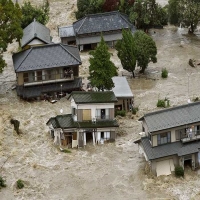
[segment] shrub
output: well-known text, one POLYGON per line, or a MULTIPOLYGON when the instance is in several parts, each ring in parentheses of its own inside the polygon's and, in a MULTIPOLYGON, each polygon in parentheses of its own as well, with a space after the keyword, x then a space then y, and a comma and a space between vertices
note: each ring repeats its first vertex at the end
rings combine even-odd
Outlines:
POLYGON ((133 107, 132 110, 132 114, 134 114, 135 115, 139 109, 137 108, 139 107, 133 107))
POLYGON ((175 169, 175 175, 178 177, 182 177, 180 176, 184 177, 184 171, 183 167, 179 166, 176 166, 175 169))
POLYGON ((157 106, 158 107, 165 107, 163 108, 168 107, 170 106, 169 99, 165 98, 166 99, 158 99, 157 106))
POLYGON ((17 187, 18 189, 22 189, 24 186, 24 184, 22 180, 20 178, 17 182, 17 187))
POLYGON ((118 115, 123 117, 126 116, 126 111, 124 110, 116 110, 115 115, 116 117, 118 115))
POLYGON ((63 151, 61 152, 67 153, 71 153, 71 151, 67 149, 63 149, 63 151))
POLYGON ((163 70, 162 68, 162 75, 161 73, 162 78, 167 78, 168 76, 168 71, 165 67, 163 70))
POLYGON ((6 187, 5 181, 6 183, 5 179, 3 179, 0 175, 0 190, 2 187, 6 187))

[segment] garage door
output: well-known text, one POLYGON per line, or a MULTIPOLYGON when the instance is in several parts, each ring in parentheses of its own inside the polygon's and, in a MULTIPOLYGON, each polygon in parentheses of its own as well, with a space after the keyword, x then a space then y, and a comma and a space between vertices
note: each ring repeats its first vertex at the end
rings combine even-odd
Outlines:
POLYGON ((164 175, 170 175, 172 170, 173 172, 174 170, 174 164, 172 159, 168 159, 166 160, 160 161, 156 163, 156 170, 157 176, 164 175))

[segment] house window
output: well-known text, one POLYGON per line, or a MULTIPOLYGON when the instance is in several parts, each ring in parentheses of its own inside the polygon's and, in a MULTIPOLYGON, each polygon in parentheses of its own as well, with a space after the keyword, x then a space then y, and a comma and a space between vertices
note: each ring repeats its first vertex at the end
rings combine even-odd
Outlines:
POLYGON ((72 107, 72 115, 76 115, 77 114, 76 109, 77 108, 72 107))
POLYGON ((177 141, 181 141, 180 140, 187 137, 186 130, 187 129, 180 129, 175 131, 176 139, 177 141))
POLYGON ((96 109, 96 118, 99 119, 109 119, 109 109, 96 109))
POLYGON ((196 135, 200 135, 200 125, 197 125, 196 128, 196 135))
POLYGON ((37 76, 37 80, 40 81, 42 80, 42 71, 38 71, 36 72, 37 76))
POLYGON ((91 110, 90 109, 87 109, 83 110, 83 121, 91 120, 91 110))
POLYGON ((157 136, 157 144, 159 145, 169 143, 171 142, 171 132, 167 132, 159 134, 157 136))
POLYGON ((23 76, 24 82, 26 82, 24 83, 29 82, 28 73, 24 73, 23 76))
POLYGON ((32 82, 36 79, 33 78, 35 78, 34 76, 34 72, 30 72, 28 73, 29 72, 23 74, 23 78, 25 83, 32 82))

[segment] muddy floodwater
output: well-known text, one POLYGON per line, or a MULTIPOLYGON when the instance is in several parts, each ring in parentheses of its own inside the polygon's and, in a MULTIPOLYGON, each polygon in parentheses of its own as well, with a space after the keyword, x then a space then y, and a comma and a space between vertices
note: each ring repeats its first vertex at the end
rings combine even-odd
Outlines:
MULTIPOLYGON (((16 96, 16 91, 11 89, 15 82, 15 75, 12 64, 12 52, 16 51, 18 47, 16 43, 9 46, 7 52, 3 55, 8 65, 0 76, 0 175, 6 179, 7 187, 0 190, 0 200, 72 200, 94 200, 92 199, 103 200, 131 200, 136 199, 141 200, 148 199, 152 200, 165 199, 178 199, 183 200, 200 199, 200 170, 192 171, 188 168, 186 171, 184 179, 178 179, 173 176, 154 177, 149 172, 148 168, 142 155, 138 154, 138 146, 133 144, 133 141, 138 138, 141 131, 141 124, 136 120, 143 114, 157 109, 156 105, 158 98, 169 98, 171 106, 187 103, 188 99, 193 99, 200 96, 199 84, 200 74, 200 64, 195 68, 190 67, 188 64, 189 59, 195 59, 197 64, 200 63, 200 33, 198 32, 192 36, 187 34, 187 29, 179 28, 172 26, 167 26, 162 29, 150 30, 150 34, 155 41, 157 46, 158 52, 157 57, 159 61, 155 64, 150 64, 147 69, 144 76, 137 73, 140 69, 136 69, 136 78, 132 79, 129 73, 123 70, 115 50, 110 50, 113 55, 111 59, 118 68, 119 75, 125 75, 127 78, 135 98, 135 105, 139 107, 139 113, 135 116, 127 115, 126 117, 118 119, 120 127, 117 131, 119 135, 115 143, 94 146, 90 144, 84 149, 72 149, 70 153, 64 153, 54 146, 52 140, 49 135, 46 123, 50 117, 60 114, 61 107, 65 113, 70 113, 70 102, 63 98, 55 104, 51 104, 45 101, 27 102, 20 99, 16 96), (17 136, 10 122, 11 117, 20 121, 20 128, 21 134, 17 136), (21 179, 25 182, 25 187, 20 190, 16 189, 16 180, 21 179), (166 80, 161 78, 161 72, 162 68, 166 68, 169 72, 169 76, 166 80)), ((50 1, 54 7, 51 7, 51 16, 48 25, 52 30, 53 41, 58 41, 56 30, 56 23, 64 25, 64 17, 69 18, 69 24, 74 20, 74 16, 73 12, 76 1, 56 1, 50 1), (59 7, 69 13, 62 14, 58 9, 59 7)), ((83 63, 80 67, 80 73, 83 78, 84 83, 88 75, 88 61, 89 57, 87 52, 82 52, 81 57, 83 63)))

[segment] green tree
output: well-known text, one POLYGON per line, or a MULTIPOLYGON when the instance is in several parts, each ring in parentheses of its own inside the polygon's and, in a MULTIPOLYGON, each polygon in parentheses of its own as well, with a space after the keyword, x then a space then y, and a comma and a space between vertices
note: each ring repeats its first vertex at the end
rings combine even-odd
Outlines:
POLYGON ((13 42, 14 38, 15 39, 19 42, 21 38, 23 33, 21 27, 21 19, 22 15, 21 14, 21 10, 18 4, 17 3, 15 4, 10 0, 0 0, 0 45, 0 72, 1 74, 3 70, 6 65, 5 60, 4 62, 3 57, 2 55, 5 50, 6 52, 7 46, 8 44, 13 42))
POLYGON ((32 21, 33 23, 34 18, 39 22, 44 25, 48 22, 49 18, 49 4, 48 0, 45 0, 45 1, 42 6, 35 6, 37 7, 32 6, 30 2, 25 2, 22 6, 22 20, 21 24, 22 28, 24 28, 30 24, 32 21))
POLYGON ((79 19, 83 17, 88 14, 100 13, 103 12, 103 5, 105 0, 77 0, 77 5, 78 11, 74 14, 76 14, 76 18, 79 19))
POLYGON ((95 50, 94 51, 90 51, 90 55, 92 55, 92 56, 89 60, 90 64, 89 69, 89 73, 90 75, 88 79, 90 80, 92 86, 97 88, 100 91, 109 90, 113 88, 114 86, 114 84, 112 80, 112 77, 117 75, 117 70, 115 66, 110 60, 111 55, 108 51, 108 47, 103 38, 103 36, 101 36, 101 40, 99 44, 95 50))
POLYGON ((149 62, 151 62, 156 63, 157 61, 157 56, 156 58, 157 52, 157 48, 155 43, 153 39, 148 35, 142 31, 136 31, 133 36, 135 42, 136 48, 136 55, 137 65, 141 68, 140 72, 143 73, 147 67, 149 62))
POLYGON ((129 30, 123 30, 122 33, 122 40, 119 40, 116 45, 116 49, 118 52, 117 54, 121 61, 121 63, 124 69, 125 69, 133 74, 133 78, 134 76, 134 72, 136 64, 136 51, 134 39, 131 31, 129 30))
POLYGON ((159 5, 155 0, 137 0, 134 4, 134 6, 130 8, 130 12, 129 17, 131 21, 135 23, 137 28, 143 28, 146 33, 150 27, 157 26, 166 25, 167 23, 167 14, 166 10, 159 5))
POLYGON ((179 5, 179 1, 181 0, 169 0, 168 3, 168 9, 169 23, 176 25, 181 22, 179 21, 180 19, 179 5))
POLYGON ((198 0, 169 0, 168 11, 169 18, 169 22, 175 25, 182 23, 189 27, 188 32, 190 33, 194 33, 195 30, 200 19, 200 1, 198 0))

